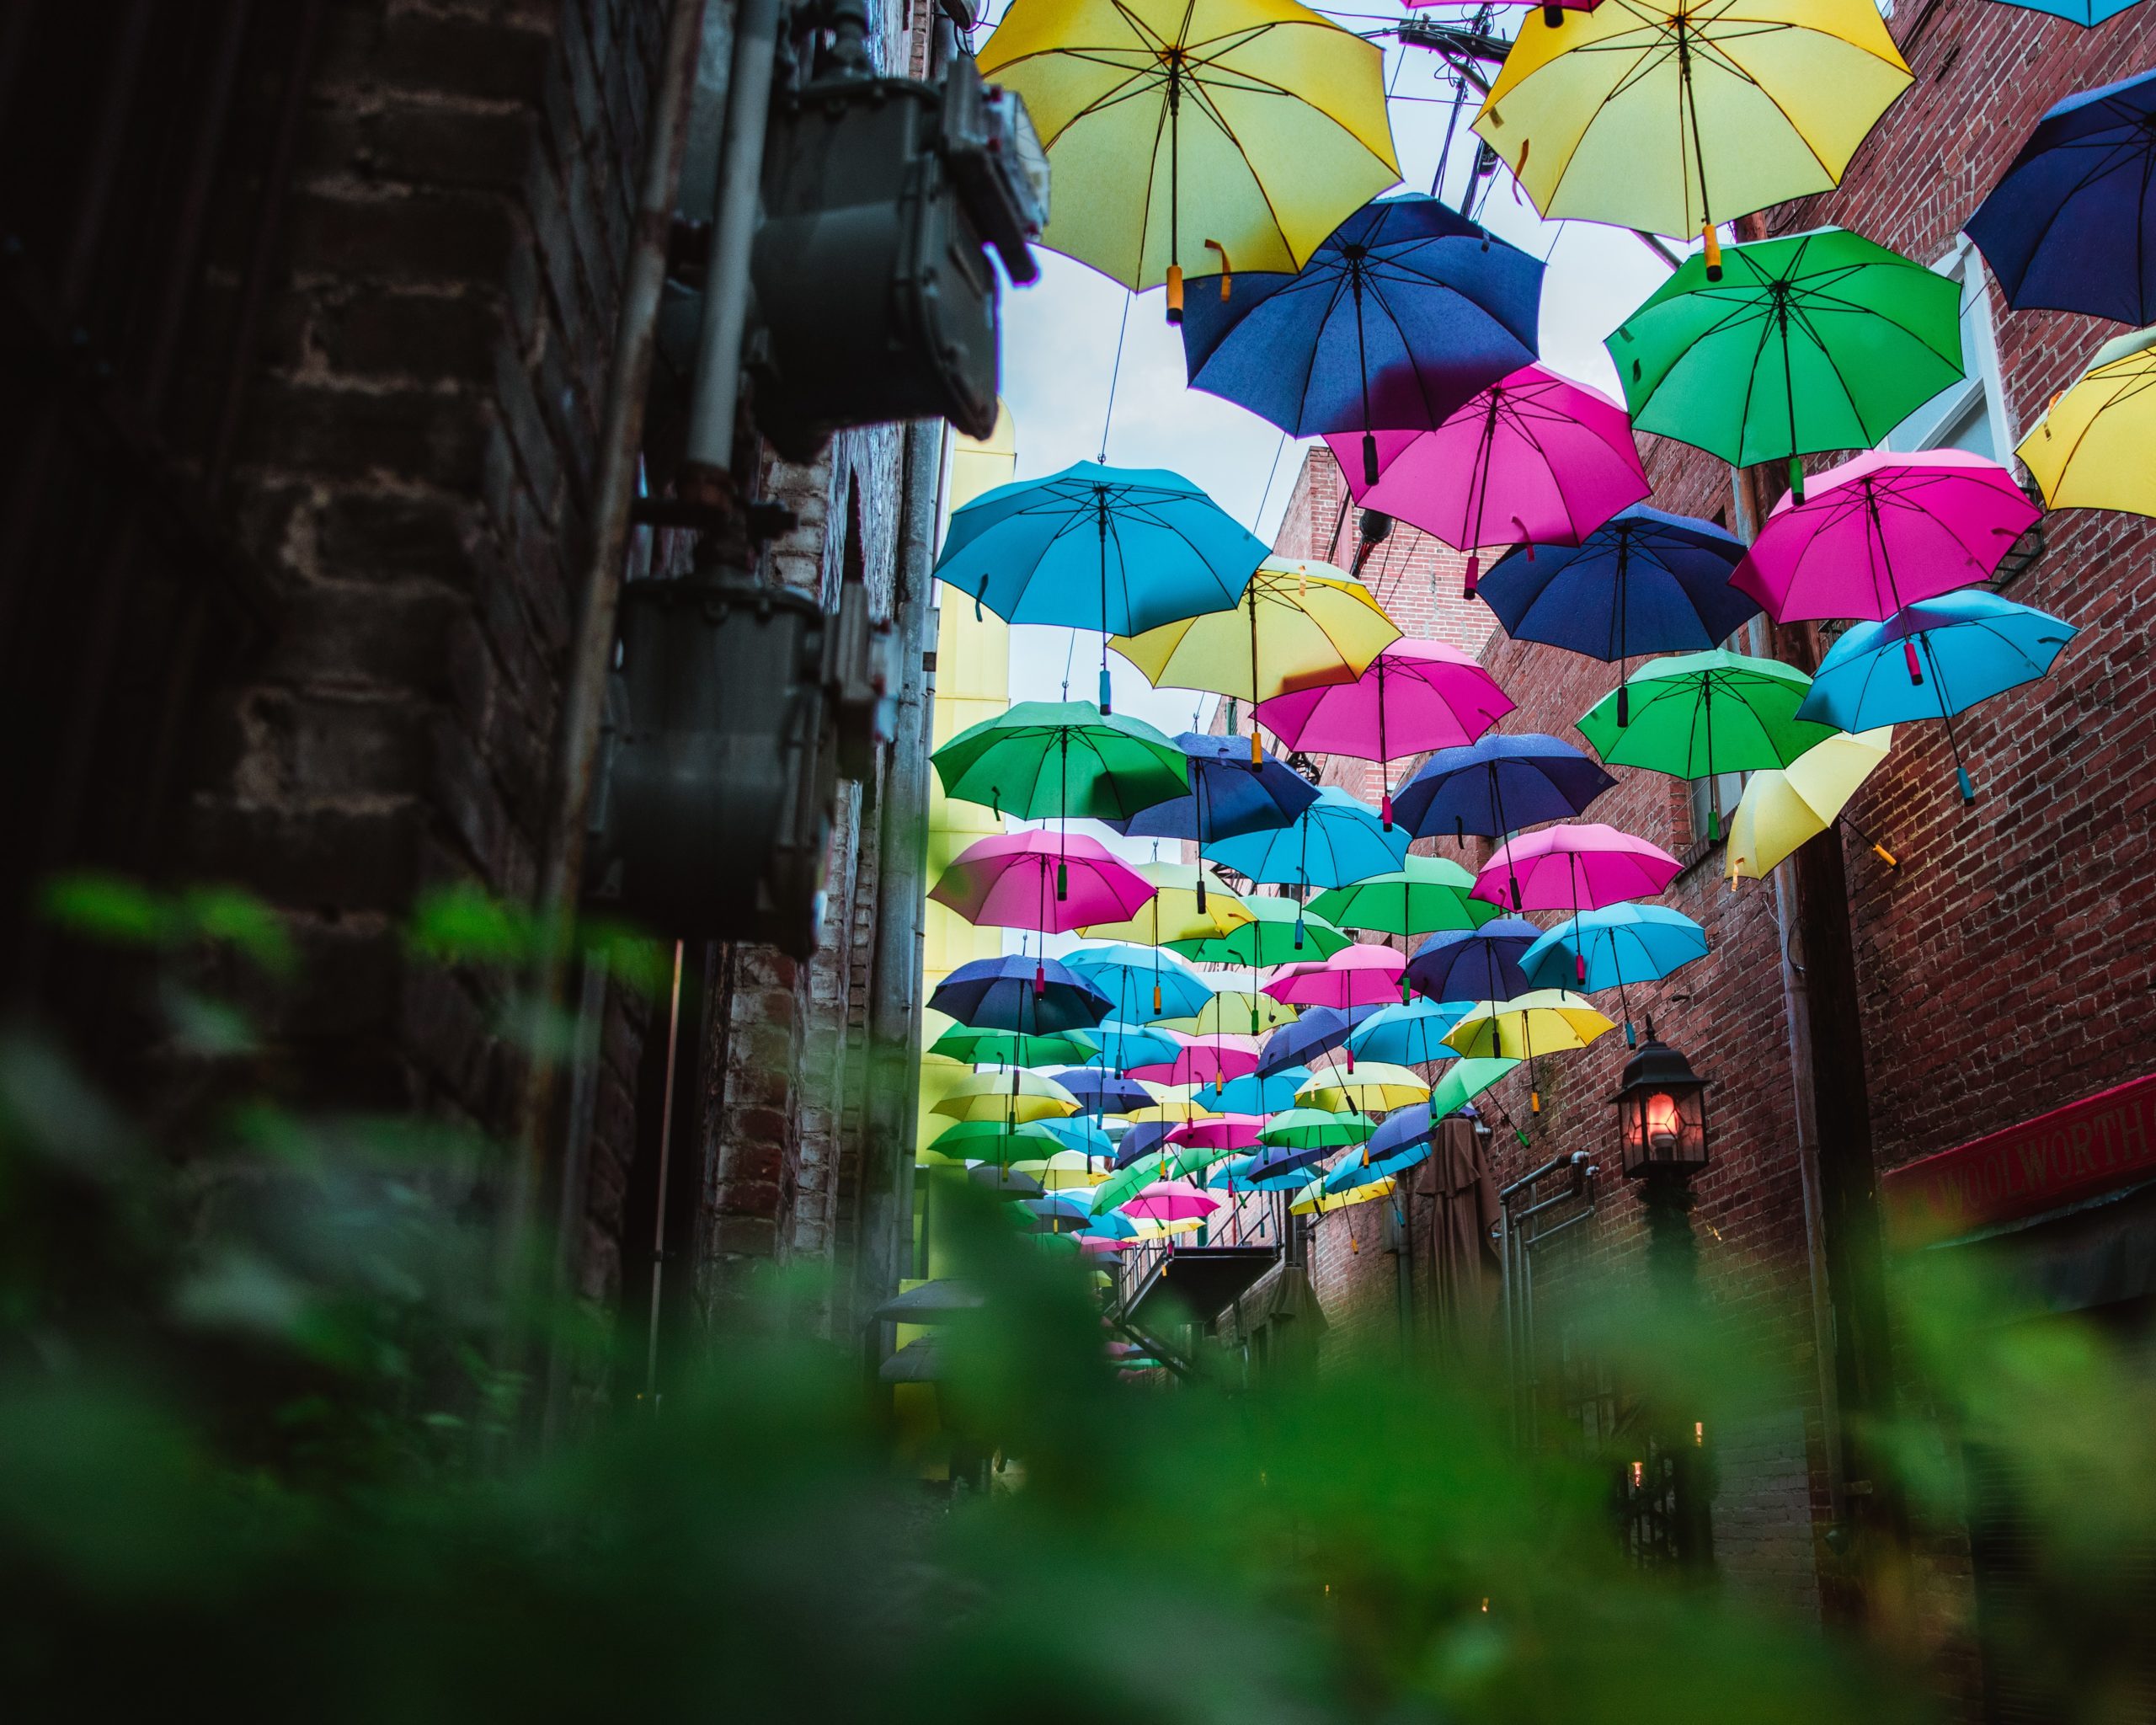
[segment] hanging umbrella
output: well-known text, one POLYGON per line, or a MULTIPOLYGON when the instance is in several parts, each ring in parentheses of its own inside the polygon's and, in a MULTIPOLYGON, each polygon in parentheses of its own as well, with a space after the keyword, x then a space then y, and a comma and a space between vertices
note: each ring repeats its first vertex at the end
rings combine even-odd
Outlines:
POLYGON ((1040 1035, 1001 1029, 978 1029, 959 1025, 942 1033, 926 1052, 970 1065, 1037 1066, 1086 1060, 1099 1053, 1099 1044, 1086 1031, 1076 1029, 1040 1035))
POLYGON ((1294 1021, 1299 1009, 1257 993, 1239 990, 1218 990, 1202 1012, 1187 1019, 1164 1022, 1161 1028, 1179 1030, 1192 1035, 1219 1033, 1258 1034, 1294 1021))
POLYGON ((2041 514, 2003 467, 1970 452, 1948 448, 1912 457, 1871 451, 1811 478, 1805 503, 1787 494, 1778 502, 1730 580, 1761 603, 1778 622, 1844 617, 1880 620, 1906 604, 1984 580, 2041 514))
POLYGON ((930 756, 947 797, 991 807, 996 813, 1025 818, 1076 816, 1113 820, 1189 791, 1188 763, 1181 748, 1149 724, 1081 702, 1023 702, 957 734, 930 756))
POLYGON ((1518 916, 1499 916, 1473 932, 1440 931, 1423 942, 1409 960, 1404 975, 1412 990, 1432 1001, 1454 1003, 1506 998, 1530 991, 1531 986, 1520 967, 1520 960, 1543 932, 1538 926, 1518 916))
POLYGON ((1339 1191, 1330 1189, 1337 1169, 1322 1178, 1309 1179, 1289 1204, 1290 1215, 1322 1215, 1394 1196, 1397 1188, 1393 1177, 1363 1178, 1358 1161, 1350 1169, 1351 1177, 1339 1191))
MULTIPOLYGON (((1512 1058, 1470 1058, 1458 1060, 1440 1076, 1433 1087, 1430 1105, 1433 1119, 1441 1120, 1466 1108, 1521 1063, 1512 1058)), ((1524 1147, 1528 1141, 1525 1134, 1514 1126, 1514 1135, 1524 1147)))
POLYGON ((1594 991, 1617 988, 1628 1047, 1637 1045, 1623 990, 1628 985, 1657 981, 1709 952, 1705 932, 1692 919, 1667 907, 1624 903, 1583 911, 1546 932, 1522 959, 1521 968, 1537 989, 1577 988, 1594 991))
POLYGON ((1347 947, 1324 961, 1292 965, 1267 985, 1264 991, 1275 998, 1305 1007, 1323 1007, 1342 1011, 1358 1007, 1390 1004, 1406 997, 1406 988, 1401 980, 1405 961, 1401 954, 1385 945, 1357 944, 1347 947))
POLYGON ((1171 943, 1170 948, 1200 962, 1257 967, 1323 959, 1352 944, 1352 937, 1292 899, 1254 895, 1241 902, 1251 917, 1225 937, 1190 943, 1171 943))
POLYGON ((1117 1144, 1112 1162, 1114 1171, 1121 1172, 1143 1163, 1154 1169, 1161 1166, 1160 1156, 1168 1135, 1180 1123, 1170 1121, 1152 1121, 1132 1124, 1117 1144))
POLYGON ((961 1078, 936 1102, 931 1112, 963 1122, 996 1121, 1022 1123, 1079 1113, 1078 1101, 1052 1080, 1016 1068, 1006 1073, 969 1074, 961 1078))
POLYGON ((1223 1114, 1211 1119, 1187 1123, 1170 1130, 1168 1142, 1176 1147, 1171 1178, 1197 1175, 1227 1156, 1257 1150, 1265 1116, 1251 1114, 1223 1114))
POLYGON ((985 1163, 965 1169, 964 1177, 969 1184, 1006 1198, 1031 1199, 1043 1196, 1045 1190, 1038 1180, 1014 1167, 1006 1168, 985 1163))
POLYGON ((1513 838, 1497 849, 1478 878, 1474 895, 1496 904, 1509 900, 1512 909, 1570 910, 1574 915, 1626 900, 1652 896, 1662 891, 1683 868, 1677 859, 1649 841, 1600 823, 1578 823, 1546 828, 1513 838))
POLYGON ((2099 348, 2079 379, 2057 398, 2015 450, 2052 509, 2080 508, 2108 509, 2140 515, 2156 515, 2156 474, 2153 474, 2147 451, 2156 444, 2156 329, 2140 329, 2115 339, 2099 348))
POLYGON ((1135 865, 1135 872, 1155 889, 1154 895, 1133 916, 1116 922, 1086 923, 1077 932, 1087 940, 1150 946, 1221 937, 1250 919, 1238 895, 1213 869, 1203 863, 1155 861, 1135 865))
POLYGON ((1477 1003, 1456 1025, 1447 1039, 1462 1055, 1473 1059, 1506 1058, 1525 1060, 1529 1067, 1530 1111, 1540 1112, 1540 1098, 1533 1072, 1536 1057, 1585 1047, 1615 1026, 1582 996, 1563 990, 1536 990, 1508 1000, 1477 1003))
POLYGON ((1214 841, 1209 852, 1213 859, 1254 881, 1311 888, 1335 888, 1402 868, 1411 836, 1403 828, 1385 829, 1377 811, 1336 787, 1327 786, 1289 828, 1214 841))
POLYGON ((1081 462, 1044 479, 1018 482, 986 492, 954 511, 934 574, 972 600, 1012 622, 1052 624, 1100 632, 1104 635, 1098 705, 1104 715, 1112 711, 1105 638, 1140 632, 1236 602, 1267 548, 1191 483, 1170 472, 1081 462))
POLYGON ((1145 1108, 1128 1110, 1123 1117, 1136 1124, 1187 1122, 1211 1117, 1216 1112, 1194 1098, 1163 1087, 1161 1099, 1145 1108))
POLYGON ((1134 1220, 1169 1225, 1200 1220, 1222 1207, 1220 1199, 1185 1182, 1166 1180, 1152 1183, 1115 1207, 1134 1220))
MULTIPOLYGON (((1163 623, 1145 632, 1119 636, 1108 643, 1155 685, 1214 692, 1254 704, 1285 692, 1355 680, 1401 633, 1364 585, 1346 572, 1319 561, 1268 559, 1245 586, 1236 604, 1163 623)), ((1262 754, 1254 727, 1249 744, 1252 765, 1262 764, 1262 754)))
POLYGON ((1107 1019, 1097 1027, 1096 1035, 1102 1048, 1098 1064, 1104 1071, 1121 1073, 1135 1065, 1161 1059, 1171 1059, 1179 1045, 1172 1035, 1155 1026, 1107 1019))
POLYGON ((1344 1158, 1326 1178, 1330 1188, 1346 1192, 1370 1181, 1400 1173, 1418 1164, 1429 1155, 1435 1124, 1427 1097, 1390 1114, 1363 1146, 1360 1156, 1344 1158))
POLYGON ((2043 676, 2078 630, 2059 619, 1977 588, 1908 605, 1882 622, 1855 624, 1836 640, 1823 660, 1799 713, 1852 732, 1933 717, 1943 720, 1963 803, 1973 804, 1975 791, 1954 737, 1951 718, 1982 700, 2043 676))
POLYGON ((1495 908, 1472 897, 1473 877, 1451 860, 1410 854, 1398 870, 1322 892, 1310 900, 1309 911, 1342 927, 1412 937, 1444 929, 1464 930, 1478 927, 1497 913, 1495 908))
MULTIPOLYGON (((1580 719, 1578 728, 1608 763, 1645 767, 1687 779, 1785 765, 1833 733, 1833 728, 1798 716, 1811 680, 1781 661, 1716 650, 1654 660, 1628 681, 1631 724, 1621 729, 1615 722, 1614 692, 1580 719)), ((1710 839, 1719 839, 1719 818, 1710 805, 1710 839)))
POLYGON ((1603 393, 1532 364, 1513 372, 1453 413, 1433 431, 1390 430, 1377 434, 1378 481, 1358 486, 1347 436, 1326 438, 1358 504, 1416 526, 1468 555, 1465 596, 1476 596, 1481 547, 1506 541, 1540 545, 1574 545, 1615 512, 1650 494, 1625 408, 1603 393))
MULTIPOLYGON (((1806 841, 1838 822, 1849 798, 1887 754, 1893 736, 1891 726, 1851 734, 1839 734, 1828 738, 1783 769, 1763 770, 1750 776, 1730 822, 1726 846, 1728 877, 1762 879, 1806 841)), ((1899 867, 1896 857, 1860 830, 1859 835, 1890 868, 1899 867)))
POLYGON ((1113 1159, 1118 1146, 1098 1119, 1081 1114, 1036 1123, 1041 1130, 1054 1136, 1063 1151, 1070 1151, 1104 1163, 1113 1159))
POLYGON ((1376 430, 1432 428, 1486 387, 1535 356, 1543 263, 1494 236, 1434 197, 1411 193, 1377 199, 1350 214, 1293 274, 1238 269, 1221 294, 1197 280, 1182 328, 1189 385, 1244 407, 1294 436, 1359 432, 1365 483, 1377 480, 1376 430))
POLYGON ((1438 751, 1417 772, 1395 799, 1395 816, 1415 838, 1479 836, 1498 837, 1524 827, 1578 814, 1615 781, 1582 751, 1550 735, 1530 733, 1486 736, 1470 746, 1438 751))
POLYGON ((1187 761, 1187 782, 1177 793, 1109 825, 1129 836, 1188 839, 1203 846, 1214 839, 1284 827, 1317 796, 1316 788, 1291 767, 1267 755, 1254 766, 1236 739, 1192 731, 1175 740, 1187 761))
POLYGON ((1052 1154, 1061 1146, 1048 1120, 1011 1121, 999 1118, 967 1120, 948 1127, 923 1149, 921 1156, 949 1162, 985 1162, 1006 1165, 1029 1156, 1052 1154))
MULTIPOLYGON (((1294 1096, 1310 1070, 1296 1064, 1269 1071, 1265 1064, 1272 1044, 1269 1038, 1261 1054, 1261 1068, 1230 1081, 1214 1099, 1224 1115, 1240 1114, 1263 1116, 1293 1107, 1294 1096)), ((1285 1034, 1289 1027, 1273 1035, 1285 1034)))
POLYGON ((1200 260, 1208 244, 1241 270, 1294 270, 1346 215, 1399 179, 1385 101, 1382 51, 1290 0, 1015 0, 977 56, 980 72, 1021 96, 1049 158, 1056 195, 1044 242, 1138 291, 1166 282, 1169 321, 1183 316, 1183 263, 1200 260))
POLYGON ((1091 980, 1108 996, 1113 1017, 1137 1023, 1157 1017, 1185 1016, 1200 1012, 1213 992, 1209 985, 1182 961, 1160 947, 1114 943, 1081 947, 1065 954, 1063 963, 1074 973, 1091 980))
POLYGON ((1730 248, 1723 280, 1710 280, 1701 256, 1690 257, 1607 339, 1637 430, 1671 436, 1741 466, 1788 457, 1793 495, 1801 503, 1806 488, 1800 454, 1875 446, 1908 414, 1964 377, 1957 283, 1854 232, 1827 227, 1730 248))
POLYGON ((1512 168, 1521 187, 1545 219, 1577 217, 1682 238, 1704 234, 1708 268, 1720 264, 1715 224, 1832 187, 1872 125, 1913 79, 1872 0, 1809 0, 1800 8, 1778 0, 1608 0, 1592 13, 1553 29, 1533 13, 1524 21, 1473 127, 1512 168))
POLYGON ((1407 1065, 1429 1065, 1454 1060, 1456 1052, 1444 1039, 1468 1008, 1463 1001, 1441 1001, 1419 997, 1403 1004, 1389 1005, 1355 1025, 1344 1046, 1354 1059, 1407 1065))
POLYGON ((1090 1065, 1054 1069, 1043 1075, 1062 1086, 1079 1103, 1085 1112, 1096 1116, 1121 1113, 1127 1108, 1147 1106, 1155 1098, 1134 1076, 1090 1065))
POLYGON ((1018 1200, 1017 1207, 1037 1220, 1038 1225, 1044 1228, 1059 1230, 1065 1226, 1081 1226, 1092 1217, 1088 1193, 1078 1191, 1054 1191, 1018 1200))
POLYGON ((1216 1086, 1255 1071, 1259 1057, 1258 1040, 1253 1036, 1217 1032, 1182 1045, 1173 1061, 1152 1064, 1133 1069, 1130 1076, 1177 1086, 1216 1086))
POLYGON ((1267 1146, 1314 1151, 1321 1155, 1366 1140, 1375 1129, 1375 1123, 1359 1113, 1301 1107, 1273 1116, 1261 1134, 1261 1140, 1267 1146))
POLYGON ((1313 1074, 1297 1099, 1300 1104, 1334 1114, 1353 1112, 1376 1114, 1428 1100, 1431 1087, 1417 1074, 1402 1066, 1382 1062, 1365 1062, 1352 1075, 1339 1068, 1313 1074))
MULTIPOLYGON (((2011 307, 2083 312, 2140 327, 2156 320, 2156 73, 2143 74, 2072 96, 2047 111, 2011 164, 1962 229, 1980 250, 2011 307)), ((2123 8, 2111 0, 2057 0, 2032 8, 2091 24, 2123 8)))
POLYGON ((1319 1056, 1345 1044, 1353 1028, 1374 1009, 1337 1009, 1316 1007, 1304 1013, 1294 1023, 1273 1033, 1264 1044, 1257 1072, 1262 1077, 1281 1076, 1305 1067, 1319 1056))
POLYGON ((1154 894, 1152 885, 1095 840, 1035 829, 978 839, 945 867, 928 896, 975 924, 1059 932, 1086 923, 1133 916, 1154 894))
POLYGON ((1636 505, 1620 511, 1574 547, 1521 548, 1503 558, 1481 582, 1481 595, 1513 638, 1560 647, 1618 665, 1619 725, 1629 722, 1622 676, 1630 655, 1715 648, 1760 610, 1756 601, 1731 585, 1731 574, 1744 554, 1742 542, 1713 523, 1636 505))
POLYGON ((1231 1189, 1263 1192, 1299 1191, 1310 1183, 1313 1171, 1331 1151, 1314 1146, 1269 1146, 1232 1169, 1231 1189))
POLYGON ((1109 1010, 1109 999, 1101 989, 1054 959, 1005 957, 970 961, 953 970, 930 995, 928 1007, 975 1028, 1002 1028, 1032 1034, 1051 1034, 1073 1029, 1088 1029, 1099 1023, 1109 1010))
POLYGON ((1390 759, 1471 743, 1515 706, 1491 676, 1467 653, 1443 643, 1402 638, 1381 651, 1355 681, 1298 690, 1263 700, 1253 713, 1288 748, 1378 761, 1385 788, 1380 800, 1380 819, 1389 830, 1395 815, 1390 787, 1390 759))
POLYGON ((1042 1159, 1012 1163, 1012 1172, 1032 1177, 1046 1193, 1068 1192, 1088 1192, 1107 1176, 1094 1166, 1093 1159, 1081 1151, 1065 1149, 1042 1159))

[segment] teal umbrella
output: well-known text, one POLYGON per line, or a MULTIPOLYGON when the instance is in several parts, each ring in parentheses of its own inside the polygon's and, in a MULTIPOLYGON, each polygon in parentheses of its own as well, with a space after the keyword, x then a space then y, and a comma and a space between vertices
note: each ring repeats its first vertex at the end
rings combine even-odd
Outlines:
POLYGON ((1073 816, 1118 820, 1189 791, 1188 758, 1177 744, 1148 724, 1081 702, 1022 702, 953 737, 931 756, 947 796, 1022 818, 1073 816))
POLYGON ((1013 1065, 1027 1067, 1059 1065, 1083 1065, 1099 1053, 1100 1044, 1091 1033, 1079 1029, 1039 1035, 995 1028, 975 1028, 960 1025, 947 1029, 927 1049, 928 1053, 974 1065, 1013 1065))

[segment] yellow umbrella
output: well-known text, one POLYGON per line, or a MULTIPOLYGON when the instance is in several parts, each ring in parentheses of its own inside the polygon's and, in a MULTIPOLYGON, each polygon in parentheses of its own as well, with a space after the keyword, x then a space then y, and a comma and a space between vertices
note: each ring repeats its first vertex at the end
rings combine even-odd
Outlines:
POLYGON ((1014 0, 977 57, 980 72, 1020 94, 1050 158, 1054 201, 1044 242, 1138 290, 1166 282, 1170 322, 1181 319, 1182 256, 1201 260, 1208 246, 1222 254, 1222 294, 1229 291, 1227 268, 1293 272, 1348 215, 1400 179, 1385 102, 1382 50, 1291 0, 1014 0))
POLYGON ((1018 1162, 1011 1164, 1013 1172, 1029 1175, 1048 1191, 1089 1188, 1105 1180, 1106 1173, 1096 1169, 1091 1158, 1078 1150, 1065 1150, 1056 1152, 1044 1159, 1018 1162))
POLYGON ((1076 931, 1084 939, 1157 946, 1170 941, 1220 938, 1251 919, 1238 895, 1209 864, 1155 861, 1134 865, 1137 873, 1156 889, 1155 895, 1129 919, 1117 923, 1087 925, 1076 931))
MULTIPOLYGON (((1112 638, 1108 645, 1139 667, 1151 684, 1214 692, 1255 704, 1280 693, 1355 681, 1401 633, 1359 580, 1322 562, 1273 559, 1261 564, 1236 606, 1161 625, 1136 636, 1112 638)), ((1252 764, 1262 760, 1254 717, 1251 741, 1252 764)))
POLYGON ((2036 480, 2049 508, 2102 508, 2142 515, 2156 515, 2156 473, 2148 454, 2156 445, 2156 327, 2122 335, 2100 346, 2081 378, 2053 401, 2046 414, 2023 440, 2015 451, 2036 480))
POLYGON ((1290 1215, 1324 1214, 1393 1194, 1396 1186, 1396 1178, 1389 1175, 1339 1194, 1326 1194, 1323 1189, 1323 1176, 1315 1178, 1290 1201, 1290 1215))
POLYGON ((931 1112, 961 1121, 996 1120, 1019 1123, 1071 1115, 1080 1112, 1080 1103, 1066 1088, 1049 1078, 1019 1069, 1006 1073, 973 1073, 956 1082, 935 1105, 931 1112))
POLYGON ((1428 1099, 1432 1087, 1408 1067, 1380 1062, 1367 1062, 1358 1065, 1352 1074, 1336 1067, 1315 1073, 1295 1092, 1297 1103, 1331 1112, 1386 1112, 1428 1099))
POLYGON ((1582 217, 1678 237, 1705 235, 1708 280, 1720 280, 1720 251, 1714 224, 1833 186, 1881 114, 1913 81, 1872 0, 1606 0, 1593 12, 1566 11, 1555 29, 1534 12, 1526 16, 1475 124, 1545 218, 1582 217))
POLYGON ((1155 1028, 1196 1036, 1211 1033, 1262 1034, 1297 1020, 1300 1008, 1275 1000, 1262 992, 1220 989, 1198 1014, 1177 1019, 1160 1021, 1155 1028))
POLYGON ((1534 1081, 1533 1063, 1537 1055, 1584 1048, 1615 1026, 1582 996, 1563 989, 1534 991, 1504 1001, 1479 1003, 1457 1023, 1444 1039, 1465 1057, 1525 1060, 1529 1063, 1530 1110, 1540 1113, 1540 1093, 1534 1081))
POLYGON ((1128 1111, 1121 1117, 1134 1124, 1155 1123, 1181 1123, 1216 1118, 1218 1114, 1187 1097, 1170 1097, 1147 1107, 1128 1111))
MULTIPOLYGON (((1838 734, 1817 744, 1784 768, 1757 771, 1748 778, 1727 827, 1726 874, 1732 882, 1740 878, 1762 879, 1806 841, 1832 825, 1854 791, 1885 758, 1892 742, 1892 726, 1856 734, 1838 734)), ((1890 868, 1897 866, 1896 858, 1875 841, 1866 841, 1890 868)))

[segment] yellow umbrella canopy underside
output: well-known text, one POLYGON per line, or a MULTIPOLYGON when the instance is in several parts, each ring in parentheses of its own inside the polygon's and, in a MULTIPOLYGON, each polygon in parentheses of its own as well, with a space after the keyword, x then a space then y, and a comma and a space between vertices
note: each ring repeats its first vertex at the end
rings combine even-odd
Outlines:
POLYGON ((1591 13, 1569 10, 1554 29, 1530 10, 1475 124, 1545 218, 1587 218, 1677 237, 1697 235, 1707 221, 1723 222, 1836 184, 1859 144, 1912 77, 1872 0, 1606 0, 1591 13))
POLYGON ((1128 919, 1120 922, 1084 926, 1077 932, 1086 940, 1156 946, 1171 941, 1221 938, 1252 918, 1242 907, 1240 897, 1209 865, 1173 861, 1155 861, 1134 865, 1137 873, 1155 889, 1155 895, 1128 919), (1196 887, 1201 868, 1206 885, 1205 910, 1198 909, 1196 887))
POLYGON ((1291 1199, 1289 1209, 1292 1215, 1324 1214, 1392 1195, 1397 1185, 1395 1178, 1390 1175, 1339 1194, 1324 1193, 1322 1176, 1314 1180, 1291 1199))
POLYGON ((1165 624, 1135 636, 1112 636, 1109 646, 1138 667, 1153 686, 1209 691, 1254 703, 1297 689, 1353 681, 1401 633, 1360 580, 1322 562, 1273 559, 1261 564, 1236 606, 1165 624))
POLYGON ((1466 1057, 1522 1059, 1585 1047, 1615 1026, 1582 996, 1565 990, 1540 990, 1505 1001, 1480 1003, 1455 1025, 1444 1040, 1466 1057))
POLYGON ((2015 451, 2040 487, 2048 508, 2098 508, 2156 515, 2156 467, 2148 453, 2156 445, 2156 328, 2129 333, 2100 346, 2084 375, 2057 399, 2015 451))
POLYGON ((1021 1071, 1013 1072, 976 1073, 959 1081, 935 1104, 932 1113, 961 1121, 1006 1120, 1018 1123, 1072 1115, 1081 1111, 1079 1103, 1062 1085, 1039 1075, 1021 1071))
POLYGON ((1382 50, 1292 0, 1015 0, 978 55, 981 72, 1020 94, 1051 159, 1052 198, 1045 243, 1139 291, 1166 280, 1168 268, 1212 269, 1211 241, 1235 270, 1294 271, 1342 220, 1400 178, 1385 100, 1382 50))
POLYGON ((1315 1073, 1296 1092, 1297 1102, 1330 1112, 1387 1112, 1429 1099, 1432 1087, 1411 1069, 1385 1062, 1360 1062, 1352 1074, 1337 1065, 1315 1073))
POLYGON ((1262 1034, 1296 1021, 1301 1009, 1257 991, 1221 988, 1198 1014, 1157 1022, 1156 1028, 1198 1036, 1212 1033, 1262 1034))
POLYGON ((1831 825, 1855 790, 1886 757, 1892 743, 1892 726, 1852 734, 1838 734, 1817 744, 1785 768, 1757 771, 1749 777, 1729 823, 1726 841, 1727 878, 1763 879, 1804 842, 1831 825))

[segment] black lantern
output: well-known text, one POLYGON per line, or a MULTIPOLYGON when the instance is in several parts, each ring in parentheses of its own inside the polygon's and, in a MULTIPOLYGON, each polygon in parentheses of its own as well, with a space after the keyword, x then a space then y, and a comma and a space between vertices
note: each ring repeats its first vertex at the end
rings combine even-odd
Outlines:
POLYGON ((1684 1055, 1655 1039, 1650 1022, 1646 1041, 1625 1066, 1620 1090, 1612 1100, 1617 1108, 1623 1170, 1626 1177, 1637 1178, 1663 1172, 1686 1176, 1706 1166, 1710 1158, 1704 1097, 1709 1082, 1695 1075, 1684 1055))

